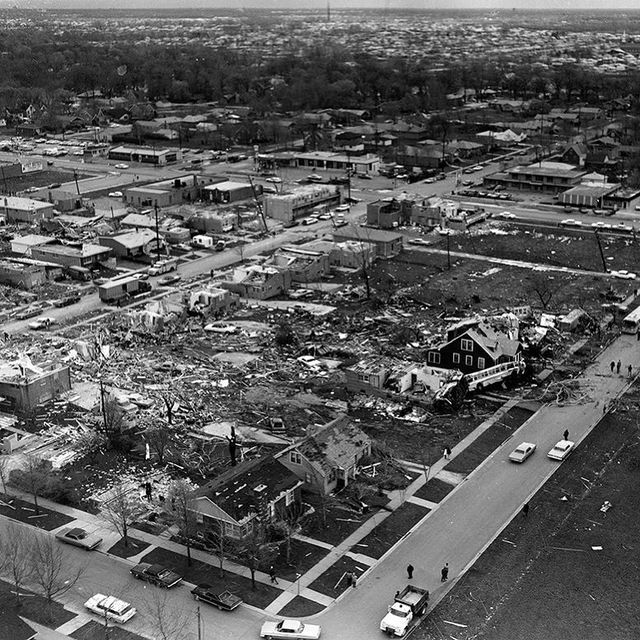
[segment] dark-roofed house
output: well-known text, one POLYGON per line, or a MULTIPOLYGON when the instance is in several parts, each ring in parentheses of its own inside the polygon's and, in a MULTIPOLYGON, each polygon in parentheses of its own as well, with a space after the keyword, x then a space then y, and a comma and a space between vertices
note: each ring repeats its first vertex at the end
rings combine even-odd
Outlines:
POLYGON ((349 481, 354 478, 358 461, 371 454, 371 439, 344 414, 325 425, 308 428, 308 435, 298 442, 292 445, 277 455, 278 460, 305 482, 304 488, 310 491, 326 495, 335 490, 339 490, 348 485, 349 481))
POLYGON ((427 357, 428 364, 447 369, 456 369, 466 374, 476 372, 502 363, 517 362, 521 361, 521 345, 519 341, 512 339, 506 334, 496 330, 486 322, 479 319, 462 321, 449 329, 447 333, 445 342, 428 350, 427 357))
POLYGON ((283 519, 289 509, 300 504, 300 492, 303 482, 272 455, 247 461, 230 469, 214 480, 194 492, 189 508, 194 513, 196 521, 204 531, 219 532, 222 525, 226 536, 238 539, 242 539, 253 531, 256 522, 269 523, 283 519))

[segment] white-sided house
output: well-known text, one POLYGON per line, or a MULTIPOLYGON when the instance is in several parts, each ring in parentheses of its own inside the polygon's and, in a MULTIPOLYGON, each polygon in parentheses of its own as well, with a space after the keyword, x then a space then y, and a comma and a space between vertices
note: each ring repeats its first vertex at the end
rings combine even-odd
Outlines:
POLYGON ((303 439, 280 452, 277 456, 280 462, 304 481, 304 489, 316 493, 327 495, 334 491, 338 491, 347 486, 350 480, 355 478, 357 463, 364 457, 371 454, 371 439, 344 414, 323 426, 308 428, 308 433, 303 439))
POLYGON ((301 504, 300 491, 303 482, 272 455, 247 461, 231 468, 213 481, 195 491, 189 505, 189 510, 194 514, 197 525, 205 536, 207 532, 219 534, 222 526, 225 535, 232 538, 241 539, 250 534, 254 529, 256 522, 266 523, 275 522, 284 518, 288 510, 296 508, 301 504))

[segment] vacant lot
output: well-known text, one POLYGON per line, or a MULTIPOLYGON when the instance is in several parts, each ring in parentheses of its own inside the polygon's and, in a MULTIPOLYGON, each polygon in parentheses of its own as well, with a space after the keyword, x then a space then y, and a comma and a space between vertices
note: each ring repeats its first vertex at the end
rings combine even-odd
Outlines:
POLYGON ((640 615, 637 604, 637 586, 640 579, 637 533, 640 522, 640 495, 637 490, 640 474, 640 430, 637 423, 640 395, 636 387, 590 435, 531 502, 529 516, 520 515, 508 526, 449 595, 431 614, 416 634, 415 638, 426 639, 454 636, 458 640, 481 638, 497 640, 562 638, 566 640, 630 640, 640 637, 640 615), (600 509, 606 499, 614 506, 605 514, 600 509), (453 626, 450 622, 468 625, 464 628, 453 626))

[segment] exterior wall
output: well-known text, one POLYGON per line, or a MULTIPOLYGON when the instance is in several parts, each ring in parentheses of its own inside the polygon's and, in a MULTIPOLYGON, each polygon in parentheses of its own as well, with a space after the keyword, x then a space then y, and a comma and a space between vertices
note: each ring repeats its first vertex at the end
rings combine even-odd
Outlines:
POLYGON ((334 232, 333 236, 335 242, 353 241, 367 243, 374 246, 376 255, 380 257, 389 257, 397 254, 402 251, 403 241, 401 236, 396 239, 388 240, 377 240, 367 236, 367 230, 363 228, 361 238, 353 238, 351 234, 344 235, 338 230, 334 232))
POLYGON ((355 243, 355 247, 350 243, 342 243, 334 245, 329 254, 329 265, 357 269, 371 264, 374 258, 375 250, 371 245, 364 243, 355 243))
POLYGON ((121 146, 111 149, 108 154, 108 158, 112 160, 120 160, 132 162, 138 162, 163 166, 169 163, 176 162, 181 159, 181 153, 179 149, 169 149, 157 151, 140 147, 121 146))
POLYGON ((286 268, 289 272, 293 282, 307 283, 311 281, 317 281, 329 271, 329 259, 327 255, 323 254, 309 257, 301 256, 291 264, 287 264, 290 257, 295 257, 295 254, 291 254, 284 251, 275 255, 271 264, 276 267, 281 267, 286 268))
POLYGON ((90 268, 97 265, 101 260, 105 260, 109 255, 109 253, 96 254, 83 256, 81 251, 75 253, 58 253, 54 248, 50 248, 45 245, 44 247, 33 247, 31 251, 31 256, 35 259, 51 262, 65 266, 74 266, 90 268))
POLYGON ((348 389, 354 391, 363 391, 367 392, 373 390, 381 390, 388 376, 388 371, 385 369, 379 369, 364 370, 356 364, 357 369, 351 368, 345 369, 345 384, 348 389))
POLYGON ((292 450, 278 458, 281 463, 300 478, 304 483, 304 489, 311 492, 326 495, 332 491, 335 487, 335 472, 333 475, 334 479, 332 483, 323 471, 296 450, 292 450))
MULTIPOLYGON (((231 203, 253 198, 254 194, 251 185, 247 185, 244 187, 226 189, 207 189, 206 191, 209 195, 210 200, 217 203, 231 203)), ((259 190, 257 186, 255 190, 259 190)))
POLYGON ((283 271, 276 274, 269 274, 264 281, 254 282, 250 281, 236 282, 225 282, 221 283, 221 287, 238 294, 242 297, 263 300, 271 298, 284 293, 290 288, 291 282, 291 276, 289 271, 283 271))
POLYGON ((270 195, 264 198, 264 208, 265 216, 285 222, 289 222, 297 218, 303 217, 312 211, 316 206, 324 204, 331 206, 340 202, 340 193, 336 186, 322 185, 311 189, 307 188, 290 194, 270 195))
POLYGON ((174 204, 178 204, 182 202, 182 198, 167 190, 156 190, 141 188, 133 188, 125 191, 124 195, 124 199, 126 203, 139 207, 148 206, 168 207, 174 204))
POLYGON ((466 334, 462 334, 439 349, 432 349, 428 351, 427 360, 428 364, 447 369, 457 369, 465 373, 473 373, 501 363, 520 360, 518 355, 514 358, 508 357, 501 357, 494 359, 479 345, 475 341, 469 340, 466 334), (462 340, 471 342, 472 346, 471 350, 462 349, 462 340), (439 361, 435 355, 439 353, 439 361))
POLYGON ((44 267, 14 265, 8 264, 0 264, 0 283, 20 287, 26 289, 30 289, 45 283, 46 281, 46 271, 44 267))
POLYGON ((1 207, 2 202, 0 199, 0 212, 5 213, 7 222, 22 222, 33 223, 52 218, 53 216, 53 204, 49 207, 41 207, 33 210, 26 208, 1 207))
POLYGON ((8 380, 4 381, 0 380, 0 395, 13 399, 17 411, 28 411, 66 391, 71 390, 70 368, 65 366, 50 371, 46 371, 40 376, 20 381, 8 380))

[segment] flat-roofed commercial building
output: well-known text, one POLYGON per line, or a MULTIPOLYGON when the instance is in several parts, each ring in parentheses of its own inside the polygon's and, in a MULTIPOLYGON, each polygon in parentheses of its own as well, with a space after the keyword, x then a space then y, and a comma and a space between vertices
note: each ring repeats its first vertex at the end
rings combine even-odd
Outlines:
POLYGON ((162 166, 179 161, 182 158, 180 149, 172 148, 166 148, 158 149, 149 147, 135 146, 123 146, 114 147, 108 151, 108 158, 112 160, 119 160, 129 162, 138 162, 162 166))
POLYGON ((572 165, 560 162, 545 161, 526 166, 518 166, 485 176, 483 182, 485 186, 500 186, 510 190, 517 190, 558 194, 580 183, 582 178, 587 172, 572 165))

